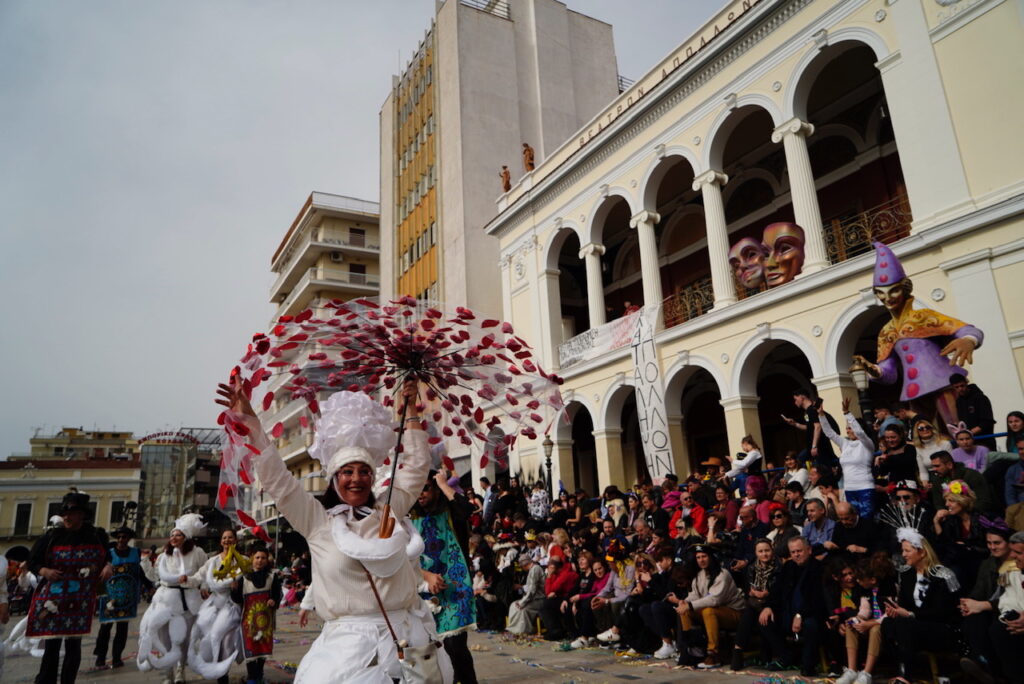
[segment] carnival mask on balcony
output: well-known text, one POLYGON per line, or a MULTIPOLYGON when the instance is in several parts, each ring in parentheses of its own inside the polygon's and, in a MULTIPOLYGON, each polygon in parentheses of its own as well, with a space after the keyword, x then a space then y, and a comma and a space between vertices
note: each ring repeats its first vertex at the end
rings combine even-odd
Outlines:
POLYGON ((765 282, 764 273, 765 248, 757 239, 746 237, 741 239, 732 246, 728 253, 729 263, 737 280, 745 289, 758 289, 765 282))
POLYGON ((787 222, 778 222, 767 225, 763 234, 763 246, 766 251, 764 267, 765 279, 770 289, 793 280, 801 273, 805 258, 805 231, 795 223, 787 222))

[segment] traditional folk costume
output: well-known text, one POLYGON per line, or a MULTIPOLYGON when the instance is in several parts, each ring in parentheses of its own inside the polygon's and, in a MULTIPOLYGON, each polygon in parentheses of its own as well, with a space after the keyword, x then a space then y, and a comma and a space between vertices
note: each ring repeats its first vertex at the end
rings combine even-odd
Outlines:
MULTIPOLYGON (((100 600, 99 611, 100 628, 94 652, 97 659, 97 666, 104 666, 111 632, 116 627, 112 651, 112 661, 115 667, 123 665, 121 657, 127 641, 128 622, 136 617, 140 598, 141 562, 140 550, 132 546, 121 552, 116 546, 110 549, 111 563, 114 575, 104 584, 104 597, 100 600)), ((134 532, 126 528, 121 528, 115 531, 115 536, 126 534, 134 537, 134 532)))
POLYGON ((241 642, 247 670, 247 681, 253 684, 262 681, 265 660, 273 653, 276 608, 281 605, 282 592, 281 579, 270 567, 261 570, 249 573, 232 589, 231 596, 234 603, 241 606, 241 642))
MULTIPOLYGON (((416 592, 421 579, 417 563, 424 544, 406 517, 425 484, 430 458, 426 433, 421 430, 406 431, 401 465, 396 474, 390 506, 396 522, 393 535, 385 540, 379 537, 384 502, 356 509, 344 503, 327 510, 294 478, 262 430, 253 430, 255 470, 264 489, 275 501, 278 509, 307 540, 313 561, 313 585, 317 587, 316 610, 326 623, 300 664, 295 677, 296 684, 370 683, 389 684, 403 676, 396 648, 370 585, 368 570, 397 636, 414 648, 427 647, 438 640, 431 611, 416 592)), ((362 393, 337 392, 324 403, 311 454, 324 464, 329 483, 341 466, 356 462, 381 468, 394 435, 389 411, 362 393)), ((436 655, 450 682, 450 666, 442 649, 436 655)))
MULTIPOLYGON (((107 536, 86 522, 78 530, 65 527, 51 529, 34 543, 29 560, 29 570, 38 576, 43 568, 59 571, 62 578, 55 580, 42 579, 30 599, 26 637, 45 639, 44 653, 37 682, 47 684, 57 682, 61 645, 63 640, 65 656, 60 678, 63 683, 73 682, 77 675, 81 658, 81 637, 91 631, 92 619, 96 609, 96 584, 108 561, 107 536)), ((86 516, 89 512, 89 495, 73 491, 64 497, 62 512, 82 511, 86 516)))
POLYGON ((199 610, 190 636, 187 660, 190 668, 205 679, 216 680, 226 676, 233 661, 237 660, 240 653, 239 630, 241 615, 239 608, 231 599, 231 592, 234 583, 248 564, 248 558, 241 556, 233 549, 225 555, 211 556, 197 574, 197 578, 209 593, 199 610))
MULTIPOLYGON (((196 546, 192 551, 183 554, 177 547, 170 553, 162 553, 154 567, 147 558, 143 563, 143 569, 151 580, 159 584, 148 609, 143 616, 139 628, 138 668, 142 671, 175 669, 175 680, 184 681, 184 665, 190 632, 202 602, 199 588, 201 584, 198 573, 207 560, 207 554, 196 546), (181 575, 188 578, 184 584, 180 582, 181 575)), ((204 528, 201 516, 192 513, 184 515, 176 521, 174 529, 182 532, 190 540, 204 528)))

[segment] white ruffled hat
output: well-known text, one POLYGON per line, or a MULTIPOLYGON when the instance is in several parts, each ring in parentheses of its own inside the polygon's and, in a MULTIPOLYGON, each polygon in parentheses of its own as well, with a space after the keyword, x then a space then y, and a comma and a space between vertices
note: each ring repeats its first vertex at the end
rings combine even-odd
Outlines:
POLYGON ((187 539, 192 539, 203 531, 206 526, 201 515, 196 513, 186 513, 176 520, 173 529, 182 532, 187 539))
POLYGON ((325 476, 329 479, 344 465, 355 462, 365 463, 376 469, 382 466, 395 442, 394 426, 391 411, 361 392, 340 391, 333 394, 321 405, 321 417, 317 422, 313 444, 309 447, 309 454, 324 466, 325 476))

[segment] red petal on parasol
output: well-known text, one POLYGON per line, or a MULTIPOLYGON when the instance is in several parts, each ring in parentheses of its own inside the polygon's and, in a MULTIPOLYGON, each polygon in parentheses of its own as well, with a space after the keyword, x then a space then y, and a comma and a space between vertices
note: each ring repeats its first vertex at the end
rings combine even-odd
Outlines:
POLYGON ((227 501, 231 493, 231 486, 223 482, 219 485, 218 492, 218 504, 220 508, 225 508, 227 504, 227 501))
POLYGON ((262 407, 263 411, 267 411, 269 408, 274 398, 274 393, 275 392, 271 391, 266 393, 262 401, 262 407))
POLYGON ((448 426, 444 426, 442 429, 442 432, 445 436, 450 437, 454 435, 454 432, 452 428, 448 426))
POLYGON ((429 437, 427 441, 429 445, 434 445, 438 444, 442 442, 442 438, 440 437, 434 436, 436 437, 429 437))
POLYGON ((523 369, 529 372, 536 372, 536 366, 528 358, 522 362, 523 369))
POLYGON ((506 393, 505 396, 506 399, 510 405, 515 406, 519 404, 519 401, 510 393, 506 393))
POLYGON ((280 324, 281 323, 285 323, 290 322, 294 320, 294 317, 290 315, 282 315, 279 319, 280 324))
POLYGON ((248 443, 245 443, 244 446, 255 455, 258 455, 262 453, 259 449, 252 445, 248 443))
POLYGON ((247 470, 241 467, 238 471, 239 478, 243 484, 250 485, 252 484, 252 480, 247 470))
POLYGON ((259 525, 255 525, 250 528, 250 531, 256 536, 267 544, 271 544, 272 540, 267 532, 259 525))
POLYGON ((269 339, 263 338, 257 342, 256 347, 256 352, 262 355, 265 354, 269 351, 271 344, 269 339))
POLYGON ((247 513, 244 511, 239 509, 237 512, 238 517, 241 522, 248 527, 256 526, 256 521, 247 513))
POLYGON ((477 407, 473 415, 474 419, 478 423, 482 423, 484 419, 484 413, 483 408, 477 407))
POLYGON ((307 308, 307 309, 298 314, 294 319, 296 323, 301 323, 308 320, 312 317, 313 313, 312 309, 307 308))
POLYGON ((500 323, 500 321, 493 319, 485 319, 481 324, 481 328, 490 328, 498 326, 500 323))
POLYGON ((272 428, 271 432, 272 436, 276 438, 280 438, 283 433, 284 427, 282 423, 278 421, 272 428))
POLYGON ((484 469, 487 465, 489 461, 488 456, 485 454, 481 456, 480 461, 480 467, 484 469))
POLYGON ((543 417, 540 415, 536 413, 531 413, 530 416, 531 420, 535 422, 539 423, 543 422, 543 417))
POLYGON ((300 425, 304 428, 308 428, 309 424, 308 418, 304 415, 300 415, 302 416, 299 416, 299 421, 300 425))
POLYGON ((511 324, 507 322, 502 322, 502 332, 506 334, 513 334, 513 328, 511 324))
POLYGON ((222 426, 225 425, 226 421, 226 412, 222 412, 218 415, 217 420, 217 424, 222 426))
POLYGON ((296 348, 299 346, 297 342, 287 342, 284 344, 280 345, 277 349, 282 352, 296 348))
POLYGON ((449 456, 445 455, 442 458, 442 462, 445 468, 449 470, 450 472, 454 473, 455 469, 455 465, 453 460, 449 456))

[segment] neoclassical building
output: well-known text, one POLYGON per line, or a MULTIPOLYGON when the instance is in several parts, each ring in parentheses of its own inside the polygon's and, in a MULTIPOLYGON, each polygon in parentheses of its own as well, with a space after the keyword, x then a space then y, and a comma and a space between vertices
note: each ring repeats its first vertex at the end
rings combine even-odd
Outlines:
MULTIPOLYGON (((986 332, 970 376, 992 398, 999 423, 1009 410, 1024 408, 1024 308, 1019 301, 1024 279, 1024 144, 1015 113, 1024 110, 1024 5, 1008 0, 735 0, 498 199, 497 214, 484 229, 500 242, 504 315, 525 338, 538 342, 541 357, 564 377, 568 417, 553 428, 553 481, 593 491, 610 483, 627 484, 644 475, 629 340, 621 320, 626 304, 663 303, 656 335, 675 469, 684 474, 705 457, 736 452, 742 435, 754 434, 772 459, 803 441, 780 414, 795 416, 792 389, 814 387, 835 414, 843 396, 858 397, 849 369, 855 352, 875 359, 877 333, 890 315, 872 298, 873 240, 890 244, 913 281, 917 303, 970 322, 986 332), (740 283, 729 260, 731 245, 770 243, 766 225, 792 221, 802 226, 802 271, 782 240, 768 245, 781 269, 773 283, 740 283)), ((512 468, 537 474, 545 461, 539 442, 521 444, 512 468)), ((872 389, 874 401, 896 400, 895 387, 872 389)))

